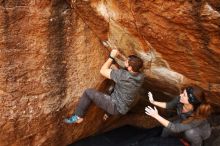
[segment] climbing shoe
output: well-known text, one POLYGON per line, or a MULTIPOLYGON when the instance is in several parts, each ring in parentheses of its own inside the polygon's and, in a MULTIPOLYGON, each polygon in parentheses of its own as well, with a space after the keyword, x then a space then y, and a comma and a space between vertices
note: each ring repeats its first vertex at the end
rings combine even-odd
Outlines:
POLYGON ((69 118, 64 119, 64 121, 65 123, 70 124, 77 123, 77 122, 79 119, 80 118, 76 115, 74 115, 69 118))

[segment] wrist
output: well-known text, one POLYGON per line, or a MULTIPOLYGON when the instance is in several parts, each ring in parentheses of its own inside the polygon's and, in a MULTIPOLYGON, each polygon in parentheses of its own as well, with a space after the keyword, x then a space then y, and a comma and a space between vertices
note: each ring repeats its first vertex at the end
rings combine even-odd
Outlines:
POLYGON ((113 58, 110 54, 109 57, 109 58, 113 60, 114 61, 115 60, 114 57, 113 58))
POLYGON ((153 117, 158 120, 162 117, 158 114, 157 114, 153 117))
POLYGON ((154 106, 155 101, 151 101, 151 102, 154 106))

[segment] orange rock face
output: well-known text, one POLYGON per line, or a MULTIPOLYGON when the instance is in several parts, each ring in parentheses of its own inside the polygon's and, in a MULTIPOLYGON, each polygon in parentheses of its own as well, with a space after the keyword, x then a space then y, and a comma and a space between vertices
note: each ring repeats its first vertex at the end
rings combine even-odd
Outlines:
POLYGON ((145 89, 167 95, 177 94, 179 89, 185 84, 194 83, 204 88, 209 93, 208 99, 212 103, 220 107, 220 7, 220 3, 214 0, 200 1, 149 1, 143 0, 137 1, 125 0, 121 1, 115 0, 74 0, 70 1, 60 0, 22 0, 18 1, 12 0, 0 0, 0 98, 0 129, 0 146, 22 145, 45 146, 51 145, 55 146, 66 145, 83 137, 123 124, 131 124, 148 127, 154 121, 143 114, 141 109, 145 106, 140 104, 133 112, 123 118, 113 117, 106 121, 102 121, 103 111, 94 106, 90 108, 83 124, 79 125, 65 125, 62 119, 72 113, 82 92, 87 88, 105 88, 106 84, 99 72, 101 66, 110 53, 101 42, 108 40, 113 47, 118 48, 125 56, 136 54, 144 60, 145 64, 143 71, 146 76, 145 89))

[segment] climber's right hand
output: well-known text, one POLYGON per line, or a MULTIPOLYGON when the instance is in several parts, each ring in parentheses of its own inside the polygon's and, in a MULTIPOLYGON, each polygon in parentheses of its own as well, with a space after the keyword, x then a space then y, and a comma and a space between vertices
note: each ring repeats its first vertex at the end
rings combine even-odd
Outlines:
POLYGON ((118 56, 119 55, 119 51, 115 49, 113 49, 110 54, 111 57, 114 58, 118 56))

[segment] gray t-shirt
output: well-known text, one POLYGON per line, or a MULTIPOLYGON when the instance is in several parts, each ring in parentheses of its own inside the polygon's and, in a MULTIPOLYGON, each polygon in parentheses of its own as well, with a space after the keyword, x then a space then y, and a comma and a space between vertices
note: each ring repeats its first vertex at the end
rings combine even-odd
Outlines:
POLYGON ((130 108, 131 105, 134 100, 135 96, 137 95, 138 91, 143 83, 144 79, 144 75, 140 73, 134 74, 131 73, 123 69, 119 69, 115 70, 112 70, 110 74, 110 78, 115 82, 115 87, 113 92, 111 95, 111 96, 115 102, 118 111, 122 114, 126 114, 130 108))

